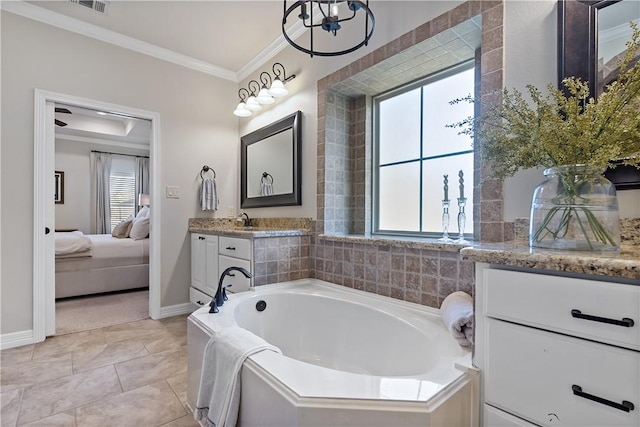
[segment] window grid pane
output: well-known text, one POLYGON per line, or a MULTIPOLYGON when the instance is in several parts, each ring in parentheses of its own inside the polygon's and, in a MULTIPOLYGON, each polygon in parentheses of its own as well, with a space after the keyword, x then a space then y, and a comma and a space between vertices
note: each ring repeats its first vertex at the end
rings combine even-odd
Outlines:
POLYGON ((441 235, 442 223, 443 175, 447 174, 449 182, 450 217, 449 235, 458 235, 457 219, 458 211, 459 181, 458 172, 462 169, 465 183, 465 234, 473 234, 473 149, 469 137, 457 135, 457 131, 444 127, 445 124, 452 123, 473 115, 473 106, 465 104, 463 109, 448 104, 451 99, 463 97, 474 92, 474 82, 475 68, 467 66, 462 67, 457 73, 444 75, 439 79, 430 78, 429 82, 415 89, 410 88, 392 97, 386 96, 374 101, 377 126, 375 140, 377 156, 376 211, 375 232, 387 233, 441 235), (416 128, 420 129, 419 141, 407 143, 408 135, 416 128), (389 112, 393 105, 393 115, 389 112))
POLYGON ((133 173, 119 172, 112 172, 110 176, 110 206, 111 230, 119 223, 135 213, 135 177, 133 173))

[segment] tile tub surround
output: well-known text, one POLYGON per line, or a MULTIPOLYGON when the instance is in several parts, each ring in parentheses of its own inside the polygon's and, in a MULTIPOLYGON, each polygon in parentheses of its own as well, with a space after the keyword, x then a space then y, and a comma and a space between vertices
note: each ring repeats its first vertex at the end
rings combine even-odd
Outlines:
POLYGON ((459 252, 463 245, 438 243, 436 239, 373 238, 358 236, 318 235, 311 251, 312 277, 349 287, 424 305, 439 308, 443 299, 452 292, 460 290, 474 295, 474 274, 473 263, 461 259, 459 252))
POLYGON ((620 252, 558 251, 543 249, 532 249, 525 243, 502 243, 500 244, 483 244, 473 247, 463 248, 460 252, 462 260, 484 263, 505 265, 517 267, 574 273, 630 279, 632 283, 640 285, 640 245, 621 245, 620 252))
POLYGON ((151 319, 82 332, 47 338, 44 342, 0 351, 2 365, 0 369, 2 407, 0 417, 2 426, 40 425, 45 426, 171 426, 198 427, 186 403, 186 316, 177 316, 156 321, 151 319), (45 375, 36 375, 40 369, 45 375))

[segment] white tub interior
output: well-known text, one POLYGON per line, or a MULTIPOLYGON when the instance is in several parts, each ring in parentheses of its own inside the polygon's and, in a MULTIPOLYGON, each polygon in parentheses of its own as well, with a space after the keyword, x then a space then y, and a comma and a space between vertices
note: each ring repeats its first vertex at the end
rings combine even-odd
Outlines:
MULTIPOLYGON (((282 355, 272 352, 262 352, 249 357, 243 369, 243 384, 252 390, 243 391, 244 418, 258 425, 281 422, 285 425, 307 425, 303 418, 322 409, 321 414, 311 418, 335 416, 345 425, 383 425, 370 420, 385 419, 387 411, 398 411, 398 425, 412 425, 419 418, 426 426, 440 408, 451 408, 455 422, 470 425, 472 381, 467 369, 471 367, 470 352, 459 347, 445 329, 437 310, 422 306, 375 295, 312 279, 259 287, 256 291, 231 295, 218 314, 209 314, 207 308, 199 309, 190 316, 190 327, 195 325, 205 338, 225 327, 235 325, 248 329, 282 350, 282 355), (264 311, 255 309, 259 300, 267 303, 264 311)), ((197 375, 192 373, 190 364, 190 388, 197 375)))

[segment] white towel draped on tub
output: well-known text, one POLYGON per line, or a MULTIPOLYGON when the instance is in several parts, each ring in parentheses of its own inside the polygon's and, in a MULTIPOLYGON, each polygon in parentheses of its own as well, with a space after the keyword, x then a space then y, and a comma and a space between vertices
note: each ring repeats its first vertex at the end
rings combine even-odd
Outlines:
POLYGON ((473 300, 471 296, 465 292, 457 291, 447 296, 444 300, 440 309, 440 313, 443 321, 449 331, 460 345, 466 347, 472 347, 474 340, 474 315, 473 300))
POLYGON ((215 179, 210 178, 206 178, 202 180, 201 187, 201 208, 203 211, 210 210, 217 210, 219 205, 219 200, 218 200, 216 183, 215 179))
POLYGON ((206 427, 234 427, 237 421, 240 401, 241 371, 245 359, 253 354, 265 350, 269 350, 281 353, 279 349, 269 344, 261 338, 246 330, 238 327, 224 328, 209 340, 204 351, 202 373, 194 418, 206 427))

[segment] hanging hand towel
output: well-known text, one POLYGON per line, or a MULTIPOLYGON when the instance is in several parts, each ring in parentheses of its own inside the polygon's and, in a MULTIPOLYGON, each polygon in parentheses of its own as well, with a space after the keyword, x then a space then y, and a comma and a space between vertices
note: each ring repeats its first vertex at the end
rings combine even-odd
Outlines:
POLYGON ((204 211, 210 210, 214 211, 218 209, 219 204, 219 200, 218 200, 216 183, 215 179, 207 178, 202 180, 201 187, 201 209, 204 211))
POLYGON ((237 327, 228 327, 213 335, 205 347, 202 372, 194 417, 205 427, 235 427, 239 413, 241 386, 241 369, 246 358, 260 351, 269 350, 281 353, 279 349, 269 344, 261 338, 247 330, 237 327))
POLYGON ((474 315, 473 300, 471 296, 464 292, 459 291, 451 294, 446 297, 441 305, 440 312, 442 319, 447 328, 459 345, 466 347, 472 347, 474 340, 474 315))

